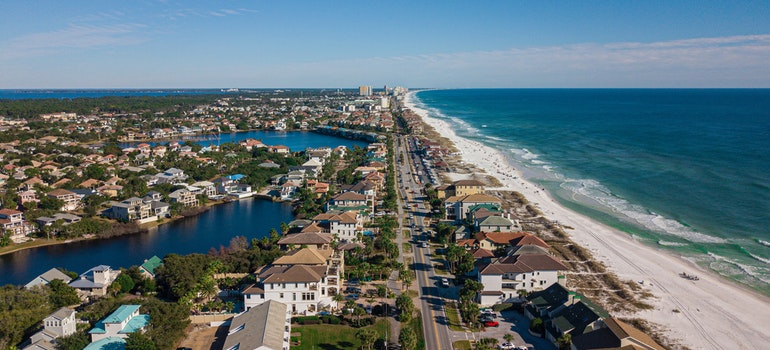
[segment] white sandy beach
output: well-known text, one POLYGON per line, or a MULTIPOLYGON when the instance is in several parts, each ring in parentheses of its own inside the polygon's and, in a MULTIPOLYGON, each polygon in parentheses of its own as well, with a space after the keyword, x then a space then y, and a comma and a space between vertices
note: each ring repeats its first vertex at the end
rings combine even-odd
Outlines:
POLYGON ((498 151, 477 142, 458 137, 448 123, 428 116, 426 111, 415 108, 411 101, 412 91, 404 101, 406 106, 418 114, 440 134, 450 139, 459 149, 464 161, 485 170, 488 174, 496 177, 505 186, 494 189, 518 191, 539 208, 550 219, 573 228, 566 231, 574 241, 588 249, 612 271, 624 280, 645 281, 645 287, 655 295, 655 299, 645 301, 654 305, 654 310, 649 310, 630 315, 615 315, 623 317, 638 317, 655 323, 668 330, 667 335, 692 349, 770 349, 770 298, 758 294, 738 286, 683 259, 635 241, 627 234, 572 211, 558 204, 544 191, 521 178, 521 174, 507 163, 505 156, 498 151), (701 280, 692 281, 679 277, 680 272, 696 273, 701 280))

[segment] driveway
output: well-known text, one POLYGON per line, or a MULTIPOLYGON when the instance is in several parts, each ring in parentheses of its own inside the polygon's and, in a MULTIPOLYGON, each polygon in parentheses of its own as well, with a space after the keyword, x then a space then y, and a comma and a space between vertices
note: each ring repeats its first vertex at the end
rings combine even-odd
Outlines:
POLYGON ((496 319, 499 323, 499 327, 488 327, 480 332, 451 332, 452 341, 463 340, 469 340, 473 341, 482 338, 494 338, 498 340, 498 344, 505 343, 504 336, 509 333, 514 335, 513 344, 517 346, 522 346, 526 344, 532 345, 535 349, 552 350, 557 349, 554 345, 545 339, 532 336, 528 331, 529 321, 524 315, 516 311, 503 311, 501 316, 496 319))

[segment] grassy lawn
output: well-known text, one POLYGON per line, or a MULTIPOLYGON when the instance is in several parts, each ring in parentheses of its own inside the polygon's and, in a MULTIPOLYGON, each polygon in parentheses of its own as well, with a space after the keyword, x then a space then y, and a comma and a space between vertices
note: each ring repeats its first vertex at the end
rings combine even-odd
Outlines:
POLYGON ((455 303, 446 303, 444 308, 446 316, 449 322, 449 326, 450 330, 455 331, 464 331, 460 320, 460 316, 455 303))
POLYGON ((471 350, 472 348, 471 344, 469 340, 460 340, 453 343, 453 348, 456 350, 471 350))
POLYGON ((410 290, 403 291, 402 294, 405 294, 411 298, 416 298, 418 296, 418 292, 410 289, 410 290))
MULTIPOLYGON (((323 324, 319 325, 300 325, 292 326, 292 333, 300 333, 300 346, 296 347, 292 347, 292 349, 309 350, 316 350, 320 349, 329 350, 357 350, 361 346, 360 342, 355 335, 358 329, 344 325, 334 325, 323 324)), ((379 319, 376 324, 368 327, 375 330, 379 334, 381 339, 385 339, 385 334, 389 326, 387 319, 379 319)))
POLYGON ((412 234, 411 230, 407 229, 404 229, 402 230, 403 238, 411 238, 412 234))
POLYGON ((407 242, 403 243, 402 242, 403 252, 406 253, 412 253, 412 245, 409 243, 405 243, 407 242))

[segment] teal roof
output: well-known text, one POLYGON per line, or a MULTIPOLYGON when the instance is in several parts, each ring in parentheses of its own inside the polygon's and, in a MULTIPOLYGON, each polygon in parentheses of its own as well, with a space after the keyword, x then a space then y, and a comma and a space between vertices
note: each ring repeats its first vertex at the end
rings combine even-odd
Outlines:
POLYGON ((141 314, 131 319, 125 327, 118 333, 132 333, 142 329, 149 323, 150 316, 145 314, 141 314))
POLYGON ((122 338, 114 337, 109 337, 93 342, 86 346, 83 350, 125 350, 126 340, 122 338))
POLYGON ((161 265, 162 264, 162 260, 158 257, 157 256, 153 256, 142 264, 141 267, 152 275, 154 276, 155 274, 155 269, 161 265))
POLYGON ((127 325, 119 333, 130 333, 142 328, 148 324, 149 320, 149 315, 139 315, 130 319, 131 315, 139 309, 140 305, 125 305, 121 306, 111 314, 102 320, 98 321, 95 325, 89 332, 91 334, 102 334, 106 333, 105 323, 121 323, 128 320, 127 325))
POLYGON ((486 203, 482 203, 480 204, 476 204, 469 207, 469 212, 474 212, 480 209, 484 208, 490 211, 498 212, 502 212, 500 205, 496 204, 486 203))

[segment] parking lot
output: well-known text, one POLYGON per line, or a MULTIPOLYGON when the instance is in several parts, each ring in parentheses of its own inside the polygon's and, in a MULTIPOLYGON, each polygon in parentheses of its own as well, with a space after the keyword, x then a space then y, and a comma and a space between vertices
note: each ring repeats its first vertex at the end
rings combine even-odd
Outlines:
POLYGON ((554 345, 545 339, 532 336, 528 331, 529 321, 524 315, 516 311, 505 311, 499 314, 494 320, 500 324, 495 327, 486 327, 483 331, 477 332, 452 332, 453 341, 462 340, 469 340, 474 341, 483 338, 493 338, 498 340, 498 344, 502 344, 506 342, 504 338, 506 334, 512 334, 514 337, 511 343, 516 347, 527 346, 528 349, 543 349, 547 350, 556 349, 554 345))

